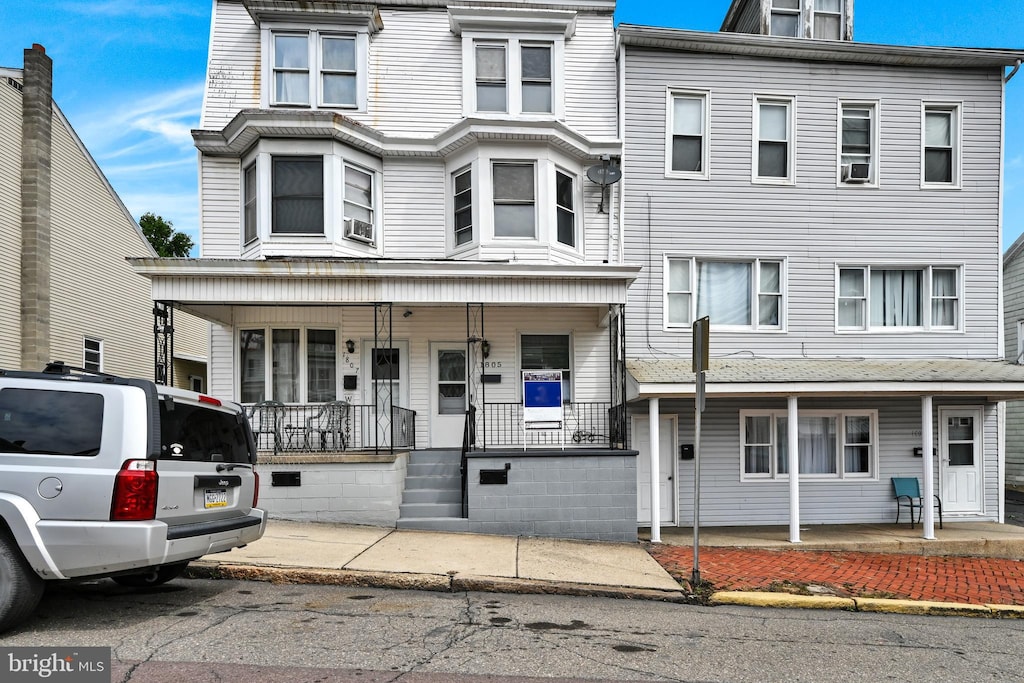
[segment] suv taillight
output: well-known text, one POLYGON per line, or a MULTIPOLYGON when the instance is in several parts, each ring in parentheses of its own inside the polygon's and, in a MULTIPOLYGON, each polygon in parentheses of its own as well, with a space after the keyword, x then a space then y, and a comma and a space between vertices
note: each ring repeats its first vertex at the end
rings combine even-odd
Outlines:
POLYGON ((147 460, 131 460, 124 463, 115 479, 110 519, 114 521, 131 521, 150 520, 155 518, 157 497, 158 479, 155 462, 147 460))
POLYGON ((253 469, 254 479, 254 493, 252 503, 252 507, 257 508, 259 489, 260 482, 258 473, 253 469))

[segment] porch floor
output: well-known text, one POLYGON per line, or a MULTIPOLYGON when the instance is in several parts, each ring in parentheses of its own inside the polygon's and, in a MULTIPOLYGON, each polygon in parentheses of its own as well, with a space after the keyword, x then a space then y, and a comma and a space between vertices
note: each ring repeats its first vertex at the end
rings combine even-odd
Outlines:
MULTIPOLYGON (((806 525, 801 527, 799 544, 789 543, 789 526, 700 527, 698 544, 703 547, 753 548, 768 550, 846 551, 943 556, 975 556, 1024 560, 1024 527, 983 521, 956 521, 946 517, 943 530, 935 526, 935 540, 927 540, 922 537, 922 528, 919 523, 912 530, 907 523, 899 524, 806 525)), ((666 545, 693 546, 693 527, 661 527, 661 542, 666 545)), ((650 540, 650 527, 639 529, 639 539, 646 541, 650 540)))

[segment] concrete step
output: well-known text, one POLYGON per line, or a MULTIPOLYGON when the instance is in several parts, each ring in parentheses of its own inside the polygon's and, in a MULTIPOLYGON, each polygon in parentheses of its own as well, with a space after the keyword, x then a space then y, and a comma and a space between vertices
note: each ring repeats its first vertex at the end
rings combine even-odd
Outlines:
POLYGON ((407 476, 440 476, 461 478, 461 464, 457 462, 455 463, 433 462, 428 463, 410 462, 407 466, 407 476))
POLYGON ((420 503, 457 503, 461 504, 461 489, 457 488, 453 489, 412 489, 406 488, 402 495, 402 502, 407 504, 420 503))
POLYGON ((400 510, 399 519, 442 517, 460 517, 462 513, 462 502, 436 503, 403 503, 399 505, 400 510))
POLYGON ((461 476, 406 476, 404 488, 407 490, 412 489, 424 489, 445 490, 454 489, 461 490, 461 476))
POLYGON ((470 531, 469 520, 459 517, 436 517, 434 518, 398 519, 396 527, 400 529, 412 529, 451 532, 466 532, 470 531))

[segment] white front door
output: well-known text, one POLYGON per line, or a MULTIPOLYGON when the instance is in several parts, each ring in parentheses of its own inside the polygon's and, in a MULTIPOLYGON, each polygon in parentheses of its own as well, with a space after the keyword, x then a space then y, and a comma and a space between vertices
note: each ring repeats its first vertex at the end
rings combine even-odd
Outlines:
POLYGON ((366 447, 391 448, 391 407, 409 408, 408 381, 408 343, 403 341, 395 341, 390 348, 374 348, 371 340, 363 342, 362 347, 366 349, 362 367, 368 368, 369 381, 364 381, 364 402, 371 406, 376 406, 376 411, 371 410, 367 418, 369 423, 363 425, 363 438, 366 447))
MULTIPOLYGON (((675 524, 676 517, 675 464, 676 418, 671 416, 661 416, 659 427, 659 498, 660 520, 662 526, 675 524)), ((632 445, 638 451, 637 462, 637 521, 641 524, 651 524, 651 459, 649 418, 634 415, 632 425, 632 445)))
POLYGON ((435 448, 462 447, 467 405, 467 372, 466 343, 431 343, 431 400, 430 445, 435 448))
POLYGON ((941 489, 940 494, 944 513, 979 513, 983 511, 983 468, 982 411, 978 409, 963 409, 943 408, 939 410, 940 434, 940 467, 941 489))

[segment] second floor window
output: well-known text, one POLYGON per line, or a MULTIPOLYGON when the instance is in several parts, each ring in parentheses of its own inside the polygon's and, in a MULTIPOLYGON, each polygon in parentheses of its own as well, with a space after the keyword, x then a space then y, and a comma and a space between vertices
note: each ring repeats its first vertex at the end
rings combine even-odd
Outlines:
POLYGON ((273 158, 272 179, 272 232, 278 234, 324 234, 324 195, 323 158, 318 157, 277 157, 273 158))
POLYGON ((494 217, 494 237, 536 238, 536 219, 534 165, 521 163, 496 163, 492 166, 494 217))
POLYGON ((556 171, 556 190, 555 194, 557 219, 557 241, 571 247, 576 247, 576 212, 574 207, 575 197, 573 177, 560 171, 556 171))
POLYGON ((923 183, 949 186, 958 184, 959 162, 959 134, 958 109, 952 106, 936 106, 926 105, 924 110, 923 153, 923 183))
POLYGON ((840 267, 837 300, 837 325, 840 330, 860 330, 902 328, 918 328, 938 330, 954 330, 960 328, 960 286, 959 269, 935 267, 911 268, 840 267))
POLYGON ((768 99, 758 98, 756 104, 756 119, 755 178, 760 180, 779 181, 791 181, 793 177, 793 151, 792 119, 793 101, 788 99, 768 99))
POLYGON ((271 88, 268 103, 273 106, 317 107, 351 109, 360 107, 359 69, 363 62, 359 52, 362 42, 357 35, 327 33, 322 31, 276 31, 271 33, 271 88))
POLYGON ((707 177, 707 141, 706 94, 675 94, 670 97, 670 147, 667 172, 703 177, 707 177))
POLYGON ((453 177, 454 192, 453 199, 454 233, 454 246, 459 246, 471 243, 474 237, 473 228, 473 207, 472 174, 471 169, 465 169, 456 173, 453 177))
POLYGON ((754 329, 777 330, 782 328, 783 269, 781 261, 755 259, 751 261, 720 261, 670 257, 667 262, 668 277, 666 293, 666 314, 667 328, 688 327, 698 318, 709 316, 712 325, 742 327, 754 329))

